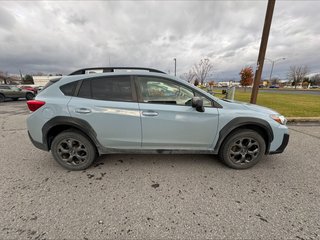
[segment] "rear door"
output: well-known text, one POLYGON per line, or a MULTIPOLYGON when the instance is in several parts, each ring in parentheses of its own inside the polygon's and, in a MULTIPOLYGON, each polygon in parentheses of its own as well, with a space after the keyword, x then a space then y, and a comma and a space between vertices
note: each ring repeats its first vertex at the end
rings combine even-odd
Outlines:
POLYGON ((71 116, 85 120, 90 124, 97 134, 97 138, 102 145, 107 148, 122 149, 141 149, 141 126, 139 109, 134 88, 133 81, 130 76, 108 76, 106 77, 98 77, 83 80, 76 97, 72 97, 68 105, 71 116))
POLYGON ((202 96, 204 100, 205 112, 199 112, 191 106, 191 98, 198 94, 190 88, 176 81, 164 78, 149 76, 137 76, 136 81, 139 91, 139 105, 141 113, 142 131, 142 148, 147 149, 162 149, 201 150, 208 150, 211 146, 216 136, 218 124, 218 110, 213 105, 212 101, 202 96))

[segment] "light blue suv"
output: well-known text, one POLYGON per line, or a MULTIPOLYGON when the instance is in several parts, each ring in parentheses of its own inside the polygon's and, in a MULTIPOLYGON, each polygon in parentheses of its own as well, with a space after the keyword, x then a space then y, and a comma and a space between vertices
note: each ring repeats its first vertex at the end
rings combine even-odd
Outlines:
POLYGON ((253 166, 266 154, 273 154, 283 152, 289 140, 289 136, 285 118, 273 110, 255 105, 219 99, 186 82, 154 69, 136 68, 90 68, 79 70, 67 76, 53 80, 37 95, 35 99, 27 102, 29 109, 34 112, 27 119, 28 132, 31 140, 35 146, 43 150, 51 151, 55 160, 64 167, 70 170, 82 170, 88 168, 99 155, 114 153, 155 153, 162 154, 183 153, 216 154, 227 165, 236 169, 244 169, 253 166))

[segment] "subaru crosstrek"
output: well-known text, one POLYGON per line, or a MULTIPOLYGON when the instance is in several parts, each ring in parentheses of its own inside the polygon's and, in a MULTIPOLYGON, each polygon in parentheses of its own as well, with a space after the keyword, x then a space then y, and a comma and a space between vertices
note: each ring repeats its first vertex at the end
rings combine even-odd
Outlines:
POLYGON ((283 152, 289 140, 288 130, 285 117, 270 109, 250 104, 220 99, 184 81, 154 69, 130 68, 103 68, 99 71, 93 69, 82 69, 56 80, 51 80, 35 99, 27 102, 29 109, 34 112, 27 118, 27 124, 29 136, 33 144, 42 150, 51 151, 54 158, 59 164, 70 170, 82 170, 88 168, 99 155, 114 153, 155 153, 160 154, 183 153, 216 154, 229 167, 237 169, 245 169, 253 166, 265 155, 283 152))

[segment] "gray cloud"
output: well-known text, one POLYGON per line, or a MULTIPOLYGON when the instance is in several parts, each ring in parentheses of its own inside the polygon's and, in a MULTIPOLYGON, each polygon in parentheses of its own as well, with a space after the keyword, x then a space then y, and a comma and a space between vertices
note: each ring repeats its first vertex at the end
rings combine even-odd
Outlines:
POLYGON ((68 22, 76 25, 81 25, 79 26, 85 25, 88 21, 88 19, 82 16, 79 16, 78 14, 75 14, 68 16, 68 22))
MULTIPOLYGON (((131 1, 114 1, 98 2, 94 1, 66 2, 57 1, 41 2, 27 2, 2 2, 0 9, 0 70, 16 73, 20 69, 26 72, 68 73, 78 68, 89 66, 108 66, 110 58, 111 65, 151 67, 173 72, 173 58, 177 58, 178 75, 188 71, 200 58, 209 57, 214 64, 217 78, 237 78, 240 70, 243 66, 254 65, 257 59, 267 1, 131 1)), ((277 63, 273 73, 284 78, 290 65, 308 64, 312 71, 320 71, 320 58, 316 51, 320 48, 320 21, 318 13, 320 2, 277 1, 270 36, 267 57, 273 59, 287 57, 286 61, 277 63)), ((271 65, 266 61, 263 75, 268 76, 271 65)))
POLYGON ((0 7, 0 28, 7 30, 10 30, 14 25, 16 21, 14 17, 14 16, 11 15, 9 11, 2 7, 0 7))

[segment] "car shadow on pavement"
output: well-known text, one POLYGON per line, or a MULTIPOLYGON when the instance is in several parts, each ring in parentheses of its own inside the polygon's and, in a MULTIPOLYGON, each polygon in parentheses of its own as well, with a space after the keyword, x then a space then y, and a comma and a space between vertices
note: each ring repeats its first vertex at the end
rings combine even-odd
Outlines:
POLYGON ((106 167, 121 165, 130 165, 134 167, 142 167, 140 166, 148 167, 159 166, 164 167, 185 166, 200 165, 214 167, 218 167, 223 168, 224 166, 217 157, 213 155, 181 154, 129 154, 131 155, 123 154, 110 154, 101 156, 94 162, 92 167, 98 167, 103 165, 106 167))

